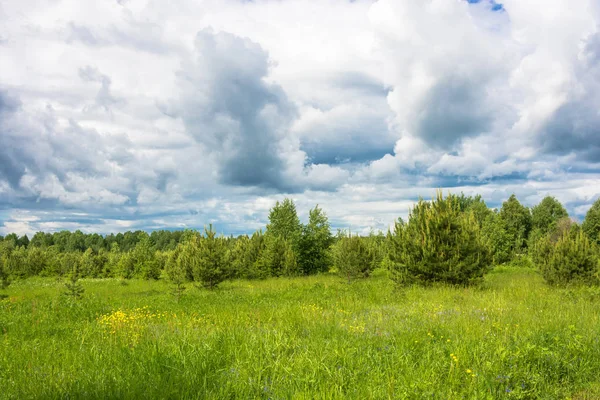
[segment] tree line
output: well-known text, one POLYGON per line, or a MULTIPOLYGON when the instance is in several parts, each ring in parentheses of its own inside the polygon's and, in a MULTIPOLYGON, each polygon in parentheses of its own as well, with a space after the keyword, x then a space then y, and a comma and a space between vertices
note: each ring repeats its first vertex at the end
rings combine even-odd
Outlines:
POLYGON ((377 268, 389 269, 391 279, 400 285, 441 282, 458 285, 466 285, 477 282, 495 265, 510 264, 537 267, 549 284, 597 283, 599 278, 600 216, 600 200, 596 201, 588 212, 582 225, 573 221, 562 204, 550 195, 532 208, 524 207, 514 195, 505 201, 500 209, 490 209, 481 197, 449 194, 445 198, 440 191, 432 201, 419 200, 411 210, 407 220, 397 219, 392 230, 360 236, 341 230, 334 235, 325 212, 317 206, 310 211, 307 224, 301 223, 294 203, 290 198, 276 203, 269 213, 269 221, 265 230, 236 237, 218 236, 211 225, 202 231, 155 231, 150 234, 140 231, 106 235, 64 231, 53 233, 38 232, 31 238, 10 234, 0 238, 0 285, 5 288, 11 280, 37 276, 66 276, 75 292, 80 291, 76 279, 115 277, 122 278, 167 279, 173 283, 176 292, 179 296, 190 281, 200 287, 213 288, 226 279, 261 279, 269 277, 308 275, 334 271, 347 280, 366 278, 377 268))

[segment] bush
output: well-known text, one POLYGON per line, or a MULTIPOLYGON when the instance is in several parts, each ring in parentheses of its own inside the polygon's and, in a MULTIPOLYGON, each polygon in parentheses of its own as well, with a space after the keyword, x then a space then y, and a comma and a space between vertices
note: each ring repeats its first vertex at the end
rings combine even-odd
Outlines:
POLYGON ((78 264, 75 264, 69 275, 68 280, 65 284, 65 291, 62 293, 66 296, 77 300, 83 298, 84 289, 79 281, 80 272, 78 264))
POLYGON ((169 280, 174 286, 173 292, 179 301, 182 294, 185 290, 185 284, 187 280, 187 275, 183 257, 181 257, 182 252, 181 250, 182 246, 180 243, 176 249, 168 253, 165 267, 165 271, 169 280))
POLYGON ((410 211, 408 223, 396 222, 395 233, 391 237, 390 255, 392 279, 399 284, 443 282, 451 284, 467 285, 482 277, 488 268, 490 259, 489 250, 481 236, 479 225, 472 212, 462 212, 455 197, 450 196, 444 199, 442 193, 438 191, 437 198, 428 203, 422 200, 410 211))
POLYGON ((573 283, 578 284, 590 284, 597 283, 598 259, 598 255, 596 247, 582 231, 578 230, 577 234, 573 234, 569 231, 564 232, 563 234, 553 246, 549 237, 545 238, 544 246, 545 252, 543 257, 539 257, 538 261, 543 276, 548 283, 554 285, 565 285, 573 283))
POLYGON ((333 248, 334 264, 340 276, 346 278, 349 282, 354 279, 359 278, 365 278, 369 276, 372 271, 374 264, 373 260, 375 255, 371 252, 364 239, 358 236, 348 236, 340 236, 333 248))
POLYGON ((209 229, 205 229, 205 237, 200 241, 197 256, 198 258, 194 264, 193 272, 195 281, 199 283, 204 287, 211 289, 215 288, 218 284, 225 280, 227 276, 227 267, 228 263, 227 256, 227 245, 224 239, 216 237, 216 232, 213 230, 211 225, 209 229))

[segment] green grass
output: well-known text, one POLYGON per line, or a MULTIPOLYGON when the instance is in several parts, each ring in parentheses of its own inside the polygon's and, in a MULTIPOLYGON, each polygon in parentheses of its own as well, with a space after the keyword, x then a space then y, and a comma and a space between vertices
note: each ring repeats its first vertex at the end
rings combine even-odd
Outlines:
POLYGON ((493 398, 600 399, 600 290, 592 288, 558 289, 547 287, 534 270, 497 267, 480 287, 464 289, 445 287, 396 289, 382 271, 370 279, 348 285, 335 276, 227 282, 214 292, 189 287, 179 303, 171 294, 171 286, 164 282, 130 281, 126 286, 117 280, 84 280, 84 299, 76 302, 60 295, 64 284, 52 278, 14 282, 5 293, 10 296, 0 301, 0 398, 269 398, 273 399, 386 398, 482 399, 493 398))

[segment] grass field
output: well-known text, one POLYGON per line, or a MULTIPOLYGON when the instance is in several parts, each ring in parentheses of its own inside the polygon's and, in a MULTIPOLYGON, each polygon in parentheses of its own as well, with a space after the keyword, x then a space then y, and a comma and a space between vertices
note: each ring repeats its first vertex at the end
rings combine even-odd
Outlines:
POLYGON ((0 302, 0 398, 267 398, 274 399, 385 398, 484 399, 491 398, 600 399, 600 290, 592 288, 556 289, 547 287, 534 270, 496 268, 481 287, 465 289, 445 287, 395 289, 383 271, 364 281, 348 284, 333 276, 228 282, 213 292, 190 287, 178 303, 166 281, 84 280, 85 298, 78 302, 59 295, 64 284, 54 279, 33 279, 15 282, 5 293, 9 296, 0 302))

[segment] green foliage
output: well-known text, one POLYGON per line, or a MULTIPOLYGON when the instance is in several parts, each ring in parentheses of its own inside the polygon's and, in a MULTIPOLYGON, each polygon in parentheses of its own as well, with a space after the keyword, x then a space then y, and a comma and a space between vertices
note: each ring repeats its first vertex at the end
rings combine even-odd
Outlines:
POLYGON ((113 242, 110 250, 107 256, 107 261, 105 265, 105 271, 104 273, 106 277, 113 276, 119 276, 119 263, 121 256, 121 252, 118 243, 113 242))
POLYGON ((466 196, 462 192, 460 196, 450 194, 447 196, 455 198, 458 203, 459 209, 464 212, 473 212, 476 220, 481 227, 492 212, 487 206, 487 205, 483 199, 480 195, 473 196, 466 196))
POLYGON ((25 247, 14 247, 9 243, 9 247, 6 254, 5 259, 5 266, 8 270, 9 274, 14 277, 23 278, 27 276, 28 272, 27 255, 27 251, 25 247))
POLYGON ((298 217, 295 204, 291 199, 287 198, 280 203, 279 200, 270 211, 269 216, 269 222, 267 225, 266 235, 276 237, 280 237, 290 242, 295 245, 301 235, 302 227, 298 217))
POLYGON ((167 253, 167 259, 165 267, 165 271, 169 280, 174 286, 173 293, 177 298, 178 302, 186 288, 185 284, 187 281, 187 273, 184 259, 182 256, 182 246, 181 244, 176 247, 176 249, 167 253))
POLYGON ((257 262, 256 268, 259 272, 260 276, 264 277, 271 276, 277 277, 284 276, 294 276, 300 274, 296 255, 291 242, 280 236, 265 235, 265 247, 260 256, 257 262))
POLYGON ((140 238, 135 246, 132 255, 134 262, 134 268, 135 274, 140 276, 145 279, 159 279, 161 272, 160 263, 157 259, 151 243, 149 235, 145 233, 138 234, 140 238))
POLYGON ((209 229, 205 228, 205 236, 197 245, 197 250, 194 255, 195 259, 193 263, 193 272, 194 280, 204 287, 210 289, 214 288, 227 278, 228 262, 227 255, 227 244, 225 239, 217 237, 216 233, 210 224, 209 229))
POLYGON ((541 230, 539 229, 534 230, 531 235, 529 240, 530 244, 529 252, 534 265, 541 269, 545 265, 547 265, 553 250, 557 243, 563 236, 567 235, 573 238, 581 231, 580 227, 569 218, 567 217, 561 219, 553 225, 552 229, 544 235, 541 234, 541 230))
POLYGON ((358 236, 352 236, 350 233, 347 237, 344 232, 340 232, 337 240, 333 248, 334 265, 339 275, 349 281, 358 278, 365 278, 369 276, 373 269, 373 265, 374 253, 369 248, 365 239, 358 236))
POLYGON ((333 242, 330 226, 327 216, 318 206, 309 211, 309 223, 302 227, 302 234, 299 239, 297 247, 299 268, 301 272, 306 275, 315 273, 328 271, 331 264, 330 248, 333 242))
POLYGON ((539 257, 538 260, 542 274, 548 283, 555 285, 564 285, 572 283, 581 284, 588 284, 597 283, 598 259, 598 253, 594 243, 590 243, 589 237, 580 230, 576 234, 572 234, 568 231, 564 232, 555 244, 552 244, 549 236, 545 238, 546 243, 545 248, 546 252, 544 257, 539 257))
POLYGON ((513 239, 509 233, 505 229, 503 222, 498 213, 492 213, 487 216, 482 225, 481 232, 484 243, 485 243, 492 258, 492 263, 498 265, 506 263, 510 261, 512 256, 512 247, 513 239))
POLYGON ((98 278, 104 276, 105 266, 108 261, 108 258, 105 252, 97 253, 91 248, 89 248, 81 255, 80 266, 81 270, 80 271, 81 276, 84 277, 98 278))
POLYGON ((372 271, 376 269, 384 266, 384 260, 386 256, 387 252, 387 243, 385 235, 380 230, 376 235, 372 230, 367 237, 363 238, 365 242, 369 254, 370 264, 370 270, 372 271))
POLYGON ((7 265, 7 260, 9 256, 8 252, 9 252, 10 247, 9 243, 2 241, 0 244, 0 289, 6 289, 10 284, 10 276, 9 269, 7 265))
POLYGON ((453 196, 444 197, 439 191, 437 197, 430 202, 421 201, 410 211, 408 224, 396 223, 395 231, 391 238, 391 247, 390 258, 392 262, 392 279, 398 284, 443 282, 453 284, 465 285, 480 279, 489 267, 489 252, 481 235, 479 226, 472 212, 467 213, 460 210, 459 204, 453 196))
POLYGON ((61 254, 59 258, 60 269, 61 273, 60 275, 69 274, 74 270, 79 270, 80 266, 81 258, 81 254, 74 252, 67 252, 61 254))
POLYGON ((68 280, 65 284, 65 289, 62 293, 66 296, 73 299, 79 300, 83 297, 84 289, 79 281, 80 273, 80 267, 77 262, 73 267, 68 276, 68 280))
POLYGON ((549 196, 547 196, 537 205, 532 208, 531 213, 532 229, 540 231, 543 236, 554 229, 559 220, 568 217, 568 213, 561 203, 556 198, 549 196))
POLYGON ((582 227, 583 231, 588 235, 588 237, 598 245, 600 245, 600 199, 596 200, 586 214, 582 227))
POLYGON ((520 203, 513 193, 508 200, 504 202, 499 213, 500 220, 504 229, 510 238, 510 249, 513 254, 518 254, 523 252, 526 247, 529 235, 532 226, 531 211, 520 203))
POLYGON ((133 252, 124 252, 126 253, 121 253, 120 257, 119 257, 116 270, 117 270, 117 276, 124 279, 132 279, 136 271, 135 269, 136 265, 136 260, 132 253, 133 252))

